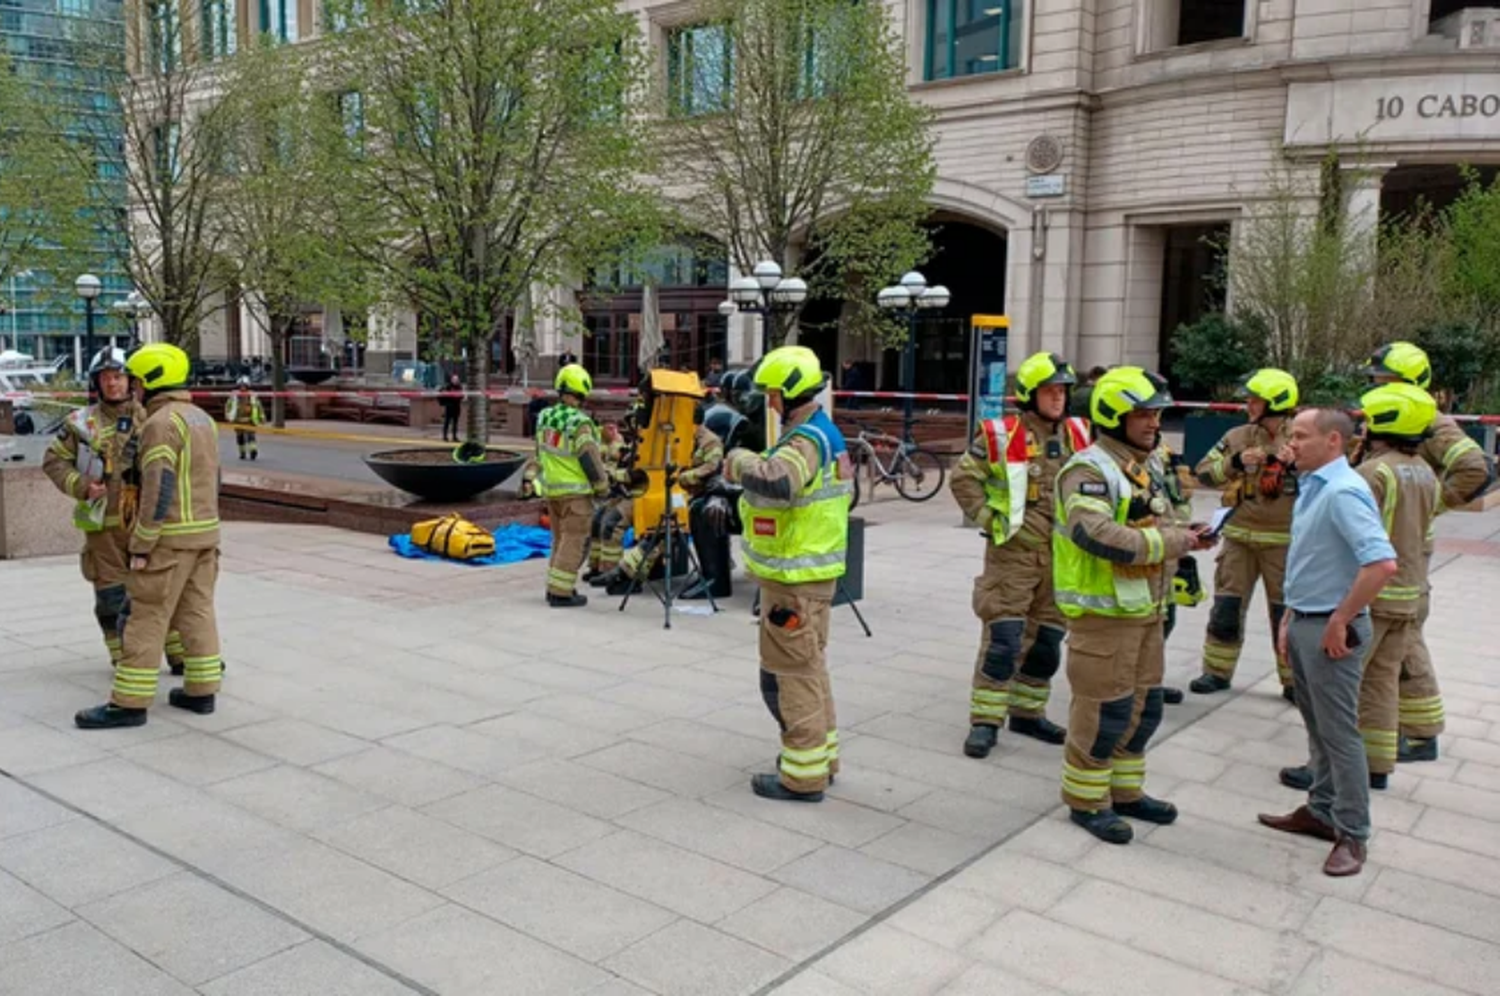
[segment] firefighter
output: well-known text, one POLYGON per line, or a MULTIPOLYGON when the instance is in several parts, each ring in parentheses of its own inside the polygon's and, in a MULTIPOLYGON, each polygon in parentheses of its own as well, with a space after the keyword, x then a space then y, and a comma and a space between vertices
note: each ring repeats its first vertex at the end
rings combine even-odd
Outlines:
MULTIPOLYGON (((705 407, 700 403, 694 407, 695 432, 690 467, 678 472, 676 482, 691 504, 703 496, 710 481, 720 472, 724 457, 724 447, 718 436, 704 425, 705 407)), ((664 552, 660 544, 648 542, 644 537, 621 558, 618 570, 594 580, 596 586, 605 586, 609 595, 622 595, 638 588, 659 563, 664 552)), ((689 579, 689 585, 681 597, 688 599, 704 596, 697 593, 702 579, 689 579)))
MULTIPOLYGON (((1174 519, 1180 524, 1190 523, 1192 518, 1191 496, 1195 483, 1191 472, 1182 457, 1171 450, 1158 433, 1158 441, 1150 467, 1172 508, 1174 519)), ((1205 597, 1195 557, 1185 555, 1175 564, 1166 564, 1165 569, 1173 576, 1172 597, 1166 602, 1163 638, 1168 641, 1174 630, 1179 607, 1192 607, 1202 603, 1205 597)), ((1181 704, 1185 697, 1180 687, 1164 686, 1163 699, 1166 704, 1181 704)))
POLYGON ((1058 470, 1076 453, 1090 445, 1087 421, 1067 417, 1070 389, 1077 381, 1073 368, 1057 354, 1041 352, 1029 357, 1017 371, 1015 392, 1022 414, 982 420, 952 479, 951 491, 959 507, 986 537, 983 573, 975 579, 971 606, 983 625, 970 696, 970 731, 962 749, 969 757, 984 758, 990 753, 1008 716, 1011 731, 1054 744, 1063 744, 1067 732, 1044 716, 1052 678, 1059 666, 1066 624, 1053 599, 1051 541, 1054 508, 1053 487, 1058 470))
MULTIPOLYGON (((127 602, 128 532, 123 523, 134 513, 140 491, 133 472, 145 412, 131 392, 124 351, 108 347, 93 356, 88 373, 91 395, 99 400, 69 415, 44 457, 44 472, 62 492, 75 500, 74 525, 84 533, 84 548, 80 560, 82 574, 95 588, 94 614, 100 626, 112 668, 121 662, 119 618, 127 602)), ((167 634, 168 661, 174 674, 182 674, 181 637, 174 631, 167 634)))
MULTIPOLYGON (((1268 367, 1251 374, 1242 385, 1249 424, 1231 429, 1195 468, 1197 479, 1206 486, 1223 487, 1223 504, 1236 508, 1232 518, 1222 529, 1225 544, 1217 559, 1212 602, 1202 654, 1202 674, 1188 685, 1195 694, 1211 694, 1229 689, 1243 647, 1245 618, 1258 580, 1265 586, 1272 633, 1278 632, 1284 609, 1282 593, 1291 519, 1297 488, 1290 447, 1290 432, 1299 394, 1295 379, 1284 371, 1268 367)), ((1294 700, 1290 666, 1277 654, 1277 669, 1285 699, 1294 700)))
POLYGON ((240 460, 256 460, 258 456, 256 429, 264 422, 264 414, 259 398, 250 391, 250 378, 242 376, 237 380, 236 389, 226 402, 225 417, 235 428, 235 435, 240 460))
POLYGON ((214 713, 222 670, 214 599, 219 563, 219 457, 217 424, 193 403, 185 388, 190 374, 190 359, 180 348, 166 344, 149 344, 135 351, 126 362, 127 372, 142 388, 146 417, 140 431, 136 464, 140 493, 129 527, 127 602, 120 615, 121 659, 116 669, 110 702, 75 714, 75 723, 83 730, 144 725, 156 692, 161 648, 170 628, 179 631, 183 651, 184 685, 169 692, 169 705, 201 715, 214 713))
POLYGON ((536 455, 524 469, 522 491, 526 497, 535 494, 546 501, 552 535, 552 549, 546 588, 546 603, 553 608, 580 607, 587 604, 587 597, 575 591, 579 572, 585 561, 595 498, 604 498, 608 488, 608 475, 599 449, 594 422, 581 408, 592 390, 592 378, 580 364, 570 364, 559 369, 554 384, 559 396, 558 402, 542 411, 537 418, 536 455))
MULTIPOLYGON (((1401 708, 1399 686, 1403 663, 1411 658, 1411 644, 1420 634, 1420 610, 1427 598, 1429 553, 1427 537, 1441 500, 1439 479, 1419 452, 1430 434, 1437 414, 1436 403, 1424 389, 1397 381, 1374 387, 1359 400, 1365 419, 1363 453, 1356 470, 1369 485, 1397 559, 1398 571, 1369 606, 1373 633, 1361 680, 1358 725, 1364 742, 1372 789, 1384 790, 1397 762, 1401 708)), ((1291 788, 1307 789, 1312 785, 1311 767, 1284 769, 1280 779, 1291 788)))
POLYGON ((1124 845, 1134 836, 1126 817, 1164 825, 1177 819, 1174 805, 1145 795, 1145 748, 1163 717, 1164 611, 1173 584, 1164 567, 1191 551, 1211 548, 1216 540, 1204 525, 1182 526, 1173 523, 1170 499, 1150 466, 1163 410, 1172 403, 1165 380, 1138 367, 1118 367, 1098 378, 1089 405, 1097 442, 1070 459, 1058 476, 1053 544, 1054 591, 1058 606, 1069 621, 1067 672, 1073 695, 1062 775, 1062 798, 1070 808, 1072 821, 1103 841, 1124 845))
MULTIPOLYGON (((1430 609, 1430 591, 1424 590, 1418 609, 1417 627, 1400 674, 1400 734, 1397 759, 1402 762, 1435 761, 1438 757, 1438 738, 1446 725, 1443 703, 1431 656, 1422 632, 1430 609)), ((1443 488, 1437 513, 1463 506, 1481 496, 1494 482, 1494 468, 1479 445, 1449 415, 1439 414, 1418 452, 1438 477, 1443 488)), ((1377 350, 1365 372, 1377 383, 1405 382, 1426 390, 1431 387, 1432 371, 1426 352, 1409 342, 1395 342, 1377 350)), ((1429 559, 1433 550, 1433 535, 1427 536, 1425 551, 1429 559)))
POLYGON ((782 733, 778 772, 753 775, 754 794, 776 800, 818 802, 838 766, 838 733, 826 655, 832 596, 845 567, 852 470, 843 436, 816 401, 827 380, 815 353, 805 347, 789 346, 768 352, 757 367, 754 380, 784 424, 780 440, 763 454, 737 448, 725 459, 725 477, 744 488, 739 509, 744 526, 743 545, 748 570, 761 581, 760 648, 762 696, 782 733))
MULTIPOLYGON (((590 529, 589 570, 583 576, 583 580, 591 584, 597 579, 616 568, 623 554, 623 541, 633 516, 633 496, 612 488, 609 498, 594 510, 590 529)), ((601 428, 600 453, 605 465, 606 474, 612 482, 618 481, 620 472, 628 469, 631 446, 623 437, 618 425, 610 422, 601 428)))

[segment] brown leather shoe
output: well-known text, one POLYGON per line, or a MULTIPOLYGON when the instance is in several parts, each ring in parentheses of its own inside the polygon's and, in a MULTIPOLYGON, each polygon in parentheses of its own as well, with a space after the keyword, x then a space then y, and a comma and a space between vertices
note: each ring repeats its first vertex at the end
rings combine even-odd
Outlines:
POLYGON ((1367 856, 1367 848, 1363 842, 1347 837, 1340 837, 1325 862, 1323 869, 1325 875, 1333 877, 1345 877, 1360 874, 1367 856))
POLYGON ((1310 836, 1332 842, 1338 841, 1338 836, 1334 828, 1318 819, 1310 810, 1308 806, 1302 805, 1289 814, 1282 816, 1267 814, 1259 814, 1258 819, 1261 824, 1276 830, 1289 833, 1310 836))

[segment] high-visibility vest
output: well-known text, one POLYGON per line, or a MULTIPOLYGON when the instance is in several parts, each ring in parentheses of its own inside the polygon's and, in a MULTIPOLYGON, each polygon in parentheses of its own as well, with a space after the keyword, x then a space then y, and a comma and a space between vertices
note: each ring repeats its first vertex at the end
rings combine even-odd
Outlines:
POLYGON ((578 408, 559 403, 544 410, 538 418, 536 436, 539 472, 535 485, 538 496, 545 498, 563 497, 592 494, 593 488, 578 456, 578 435, 581 429, 593 424, 588 415, 578 408))
POLYGON ((758 577, 788 585, 836 579, 844 575, 851 483, 838 478, 838 460, 846 451, 845 439, 825 413, 820 411, 788 433, 766 454, 768 458, 799 436, 814 442, 819 452, 819 469, 801 493, 787 500, 772 499, 747 488, 743 491, 740 505, 747 570, 758 577))
POLYGON ((237 392, 230 395, 226 405, 226 421, 233 424, 256 426, 262 425, 264 419, 263 411, 258 397, 251 395, 241 395, 237 392), (242 399, 248 401, 248 405, 241 408, 242 399))
MULTIPOLYGON (((1110 561, 1090 554, 1076 544, 1061 526, 1067 519, 1066 507, 1069 502, 1099 502, 1109 506, 1117 523, 1125 524, 1136 489, 1111 456, 1096 444, 1074 455, 1059 474, 1060 479, 1074 467, 1086 465, 1097 469, 1105 479, 1107 495, 1096 498, 1082 495, 1058 496, 1055 511, 1057 527, 1052 537, 1055 601, 1060 611, 1069 618, 1093 615, 1112 617, 1147 617, 1161 608, 1151 592, 1149 578, 1123 576, 1110 561)), ((1164 545, 1160 532, 1153 526, 1142 531, 1160 549, 1164 545)))
MULTIPOLYGON (((1038 455, 1030 452, 1026 427, 1019 416, 1012 415, 999 419, 983 419, 981 425, 986 444, 989 473, 984 482, 987 506, 993 511, 991 534, 997 546, 1015 537, 1023 525, 1033 457, 1038 455)), ((1090 445, 1089 425, 1086 419, 1070 417, 1063 420, 1071 453, 1081 452, 1090 445)))

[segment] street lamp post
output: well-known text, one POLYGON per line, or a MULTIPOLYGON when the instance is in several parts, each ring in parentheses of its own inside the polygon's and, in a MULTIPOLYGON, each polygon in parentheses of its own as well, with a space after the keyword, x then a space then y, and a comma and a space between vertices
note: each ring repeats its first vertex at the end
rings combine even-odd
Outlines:
POLYGON ((93 304, 101 291, 105 288, 93 273, 84 273, 74 284, 74 293, 84 300, 84 372, 89 368, 89 363, 93 363, 93 304))
POLYGON ((904 275, 898 283, 882 289, 877 296, 877 305, 907 323, 907 333, 902 355, 901 381, 904 394, 903 417, 903 439, 910 441, 914 419, 914 400, 916 357, 916 334, 918 317, 921 311, 942 309, 950 303, 951 295, 947 288, 941 285, 929 287, 924 276, 913 270, 904 275))
POLYGON ((736 280, 729 286, 729 298, 719 305, 718 312, 727 318, 739 313, 758 314, 762 319, 761 356, 770 351, 770 330, 774 314, 794 312, 804 304, 808 295, 807 283, 798 277, 783 278, 781 266, 769 260, 755 264, 751 275, 736 280))
POLYGON ((112 305, 112 310, 123 317, 128 323, 130 334, 128 349, 132 350, 140 345, 139 336, 139 326, 141 318, 150 311, 150 304, 143 297, 138 290, 133 290, 128 296, 112 305))

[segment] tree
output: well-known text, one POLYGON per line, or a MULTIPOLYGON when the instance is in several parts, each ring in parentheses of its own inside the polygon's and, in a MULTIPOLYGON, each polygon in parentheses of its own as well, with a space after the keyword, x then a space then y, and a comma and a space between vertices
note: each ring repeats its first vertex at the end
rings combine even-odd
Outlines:
POLYGON ((634 21, 611 0, 414 0, 366 16, 364 3, 338 0, 330 21, 341 29, 328 39, 321 58, 343 93, 358 94, 366 120, 362 135, 340 135, 340 197, 334 223, 347 248, 371 266, 386 285, 421 311, 432 336, 467 351, 468 442, 487 441, 489 350, 508 312, 532 284, 565 285, 606 259, 650 240, 658 217, 656 196, 643 179, 652 163, 631 103, 640 90, 646 59, 634 21))
POLYGON ((337 201, 328 184, 337 180, 324 139, 334 118, 342 119, 338 96, 316 90, 307 65, 309 49, 265 43, 238 54, 226 71, 218 112, 227 176, 219 217, 224 233, 223 251, 236 262, 244 288, 259 298, 261 306, 248 309, 272 345, 273 425, 284 427, 285 345, 300 307, 310 302, 358 311, 369 303, 364 269, 333 234, 337 201))
MULTIPOLYGON (((808 281, 813 294, 864 300, 854 289, 877 287, 923 260, 931 248, 922 223, 935 174, 927 111, 908 97, 904 49, 885 4, 827 0, 706 0, 699 24, 672 33, 665 109, 671 123, 661 130, 663 156, 687 217, 701 228, 726 239, 733 262, 743 274, 766 257, 808 281)), ((872 307, 845 311, 862 333, 880 324, 872 307)), ((785 315, 772 335, 777 342, 795 336, 796 315, 785 315)))
MULTIPOLYGON (((93 192, 90 174, 75 168, 79 157, 91 152, 78 138, 78 128, 65 125, 78 119, 79 107, 65 81, 22 73, 4 49, 0 49, 0 285, 28 267, 62 273, 81 271, 93 246, 91 238, 97 217, 90 209, 93 192)), ((5 308, 15 307, 14 301, 5 301, 5 308)))
POLYGON ((218 65, 201 55, 205 50, 197 16, 184 20, 180 0, 140 0, 125 4, 124 49, 133 66, 122 61, 88 60, 91 51, 119 51, 90 38, 78 42, 79 62, 90 75, 89 85, 104 96, 122 115, 123 135, 99 133, 90 145, 105 150, 105 171, 125 177, 128 204, 118 220, 127 249, 126 270, 157 318, 164 341, 194 352, 203 320, 224 307, 224 292, 237 284, 237 267, 225 251, 227 233, 220 221, 227 186, 223 140, 225 113, 216 99, 218 65))

